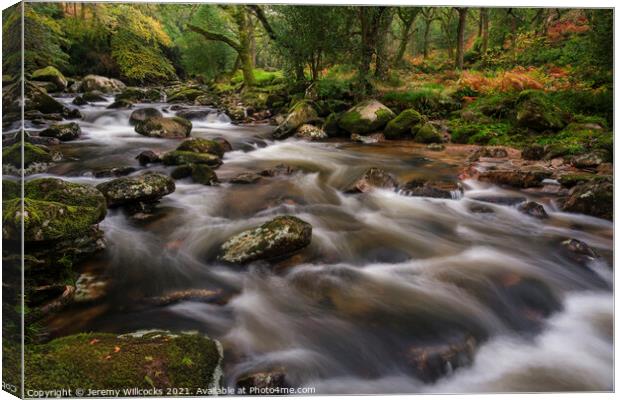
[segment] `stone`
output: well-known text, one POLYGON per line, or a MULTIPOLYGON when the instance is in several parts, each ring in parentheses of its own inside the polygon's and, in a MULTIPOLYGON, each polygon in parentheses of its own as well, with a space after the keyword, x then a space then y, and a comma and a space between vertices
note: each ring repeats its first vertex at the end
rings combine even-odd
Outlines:
POLYGON ((442 135, 439 133, 435 126, 429 123, 420 124, 413 126, 411 131, 415 141, 419 143, 423 143, 427 144, 432 143, 442 143, 443 141, 442 135))
POLYGON ((604 163, 612 161, 612 157, 608 150, 602 149, 597 149, 590 152, 574 156, 571 160, 572 165, 578 168, 596 168, 600 165, 604 163))
POLYGON ((441 151, 445 150, 445 145, 444 145, 440 143, 430 143, 432 144, 428 144, 426 148, 431 151, 441 151))
POLYGON ((320 128, 309 124, 305 124, 298 127, 295 136, 298 138, 310 141, 324 140, 328 137, 326 133, 320 128))
MULTIPOLYGON (((26 168, 35 163, 49 163, 55 161, 52 152, 44 146, 36 145, 26 142, 23 147, 23 163, 26 168)), ((22 148, 21 143, 18 142, 9 147, 3 149, 2 154, 3 164, 8 164, 18 169, 21 168, 22 162, 22 148)))
POLYGON ((312 225, 296 217, 287 215, 278 217, 265 223, 258 227, 244 231, 230 238, 221 246, 219 259, 228 263, 245 264, 253 261, 279 259, 287 257, 297 252, 310 244, 312 236, 312 225))
POLYGON ((552 174, 552 172, 543 168, 535 166, 526 166, 521 168, 489 170, 481 172, 478 177, 479 181, 488 182, 500 185, 504 185, 521 188, 541 187, 544 179, 549 178, 552 174))
POLYGON ((519 211, 523 213, 538 219, 546 219, 549 217, 544 208, 541 204, 532 201, 528 201, 521 204, 517 207, 519 211))
POLYGON ((517 103, 516 113, 516 121, 518 126, 532 129, 539 132, 550 131, 557 131, 562 129, 566 124, 566 120, 561 110, 554 104, 552 100, 548 99, 545 93, 541 91, 529 90, 525 90, 520 93, 517 103))
POLYGON ((377 133, 366 135, 361 135, 354 133, 350 136, 351 141, 366 144, 373 144, 382 142, 386 141, 383 133, 377 133))
POLYGON ((223 156, 225 150, 223 145, 218 141, 200 138, 192 138, 182 142, 176 149, 178 151, 185 151, 199 153, 209 153, 221 157, 223 156))
POLYGON ((159 155, 153 151, 149 150, 147 150, 142 152, 135 157, 139 162, 140 165, 144 166, 149 164, 150 163, 156 163, 161 162, 161 159, 159 155))
POLYGON ((499 147, 481 147, 468 156, 467 161, 470 162, 475 162, 482 158, 504 158, 508 157, 508 153, 507 153, 506 149, 499 147))
POLYGON ((274 139, 283 139, 291 135, 301 126, 318 120, 318 115, 316 110, 312 103, 308 101, 298 101, 291 109, 284 121, 277 127, 273 133, 274 139))
POLYGON ((584 242, 573 238, 565 240, 561 243, 561 247, 567 256, 577 262, 581 264, 591 261, 600 257, 597 252, 584 242))
POLYGON ((200 153, 189 151, 184 151, 174 150, 164 154, 161 161, 166 165, 200 164, 205 164, 215 168, 221 165, 221 160, 219 156, 211 153, 200 153))
POLYGON ((150 118, 155 117, 163 117, 163 114, 157 109, 148 107, 150 108, 144 108, 138 109, 132 112, 130 116, 129 121, 130 125, 135 125, 139 122, 143 122, 150 118))
POLYGON ((472 363, 477 346, 477 342, 474 337, 469 335, 460 340, 456 340, 432 345, 416 346, 409 348, 406 354, 406 360, 413 369, 416 376, 425 382, 433 382, 442 377, 451 373, 456 369, 468 366, 472 363))
POLYGON ((104 93, 99 90, 91 90, 93 91, 88 91, 83 93, 81 96, 85 101, 90 102, 107 102, 107 100, 104 96, 104 93))
POLYGON ((131 101, 125 100, 116 100, 105 108, 110 109, 129 109, 133 107, 133 103, 131 101))
POLYGON ((411 128, 423 121, 422 115, 413 109, 406 109, 400 113, 397 117, 388 122, 383 132, 387 139, 399 139, 411 133, 411 128))
POLYGON ((208 166, 204 164, 196 164, 191 166, 191 175, 193 182, 197 183, 210 186, 215 185, 219 182, 218 178, 215 172, 208 166))
POLYGON ((176 180, 183 179, 191 176, 192 172, 192 165, 188 164, 185 164, 175 168, 171 171, 171 177, 176 180))
POLYGON ((384 170, 379 168, 370 168, 365 172, 363 176, 359 178, 348 192, 353 193, 365 193, 377 188, 381 189, 392 190, 397 188, 398 184, 395 178, 384 170))
POLYGON ((83 96, 78 95, 72 100, 72 104, 80 106, 88 104, 88 103, 83 97, 83 96))
POLYGON ((572 188, 567 199, 562 206, 562 210, 566 212, 581 213, 609 220, 613 220, 613 180, 610 178, 599 178, 588 182, 582 183, 572 188))
POLYGON ((31 79, 37 81, 49 82, 53 84, 55 91, 62 91, 66 89, 67 85, 67 80, 64 76, 59 70, 52 66, 49 66, 44 68, 36 70, 32 72, 31 79))
POLYGON ((458 182, 440 181, 430 181, 423 179, 414 179, 399 188, 399 193, 407 196, 418 197, 426 197, 435 198, 452 199, 459 198, 462 194, 463 190, 458 182))
POLYGON ((66 124, 56 124, 51 126, 43 131, 39 132, 39 136, 44 137, 48 137, 55 138, 61 141, 69 141, 74 140, 79 138, 81 134, 81 129, 78 123, 73 122, 66 124))
POLYGON ((279 164, 274 167, 259 172, 259 175, 267 177, 271 177, 285 175, 291 175, 300 171, 300 169, 296 167, 284 164, 279 164))
POLYGON ((136 171, 136 168, 130 166, 118 167, 104 169, 93 172, 93 176, 97 178, 110 177, 114 177, 125 176, 130 174, 136 171))
POLYGON ((262 179, 261 175, 252 172, 248 172, 246 173, 242 173, 230 179, 230 183, 241 184, 252 184, 257 182, 262 179))
POLYGON ((275 370, 271 371, 255 372, 240 376, 236 381, 236 386, 245 390, 247 394, 260 394, 260 390, 263 389, 289 388, 290 386, 286 381, 286 377, 284 372, 280 370, 275 370), (253 391, 258 391, 258 393, 253 393, 253 391))
POLYGON ((168 118, 166 117, 152 117, 142 121, 138 121, 135 126, 135 131, 140 134, 145 136, 161 138, 184 138, 189 137, 192 129, 192 123, 185 119, 177 117, 168 118))
POLYGON ((136 176, 119 178, 97 185, 97 189, 101 191, 106 198, 109 207, 114 207, 127 204, 144 202, 145 203, 152 203, 175 191, 175 186, 174 181, 165 175, 158 173, 146 173, 136 176))
POLYGON ((367 100, 356 105, 341 115, 339 122, 339 127, 348 132, 363 135, 382 130, 390 120, 394 119, 396 115, 387 107, 376 100, 367 100))
POLYGON ((126 87, 124 83, 119 80, 115 79, 107 78, 102 76, 96 75, 86 75, 82 80, 80 84, 79 90, 82 92, 87 92, 91 91, 96 90, 100 91, 104 93, 108 93, 117 92, 122 90, 126 87))
POLYGON ((526 160, 541 160, 545 153, 544 146, 537 144, 532 144, 524 147, 521 153, 521 157, 526 160))
POLYGON ((195 110, 183 110, 176 112, 176 116, 190 120, 204 119, 208 117, 208 115, 212 113, 215 110, 211 109, 205 109, 197 110, 193 109, 195 110))

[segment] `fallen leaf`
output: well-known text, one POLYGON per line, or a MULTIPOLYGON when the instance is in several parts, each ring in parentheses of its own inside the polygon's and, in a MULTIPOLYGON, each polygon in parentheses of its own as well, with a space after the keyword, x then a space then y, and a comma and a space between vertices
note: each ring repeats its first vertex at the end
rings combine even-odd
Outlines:
POLYGON ((114 348, 114 352, 117 353, 121 351, 121 348, 119 346, 115 346, 114 348))
POLYGON ((88 343, 91 345, 93 345, 99 342, 99 340, 97 339, 93 339, 88 343))

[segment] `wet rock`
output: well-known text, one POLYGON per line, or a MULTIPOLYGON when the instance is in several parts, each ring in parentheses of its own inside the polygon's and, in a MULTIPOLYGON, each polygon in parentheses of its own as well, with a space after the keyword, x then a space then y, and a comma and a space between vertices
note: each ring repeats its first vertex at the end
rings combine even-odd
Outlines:
POLYGON ((87 92, 96 90, 105 93, 110 93, 120 91, 126 87, 124 83, 119 80, 107 78, 102 76, 94 75, 86 75, 82 80, 79 87, 79 92, 87 92))
POLYGON ((572 165, 578 168, 596 168, 603 163, 608 162, 612 160, 611 154, 606 150, 602 149, 598 149, 590 152, 574 156, 571 160, 572 165))
POLYGON ((128 166, 124 166, 126 167, 121 167, 109 168, 96 171, 92 175, 97 178, 126 176, 136 171, 136 168, 128 166))
POLYGON ((256 228, 244 231, 227 240, 221 247, 219 259, 226 262, 244 264, 252 261, 278 259, 290 256, 310 244, 312 236, 312 226, 306 222, 294 216, 280 216, 256 228))
POLYGON ((495 212, 493 208, 482 204, 473 203, 471 204, 470 204, 468 208, 470 212, 477 214, 491 214, 495 212))
POLYGON ((554 131, 562 129, 566 124, 566 119, 561 110, 548 98, 544 92, 531 90, 527 90, 520 93, 517 103, 517 110, 516 121, 518 126, 532 129, 540 132, 549 130, 554 131))
POLYGON ((129 109, 133 107, 133 103, 127 100, 115 100, 115 101, 106 107, 106 108, 111 109, 129 109))
POLYGON ((300 101, 291 108, 285 120, 279 125, 273 133, 274 139, 283 139, 291 135, 301 126, 318 120, 318 115, 312 103, 308 101, 300 101))
POLYGON ((381 133, 376 133, 368 135, 361 135, 354 133, 350 136, 351 141, 366 144, 373 144, 383 142, 385 141, 385 136, 381 133))
POLYGON ((221 157, 224 155, 225 149, 220 142, 213 140, 206 139, 200 138, 192 138, 182 142, 177 148, 178 151, 186 151, 198 153, 209 153, 221 157))
POLYGON ((61 141, 70 141, 79 138, 81 134, 81 128, 77 123, 73 122, 66 124, 55 124, 44 130, 39 133, 39 136, 44 137, 50 137, 55 138, 61 141))
POLYGON ((556 158, 567 156, 571 151, 570 147, 557 143, 544 146, 544 155, 542 159, 547 161, 552 160, 556 158))
POLYGON ((161 162, 161 159, 159 155, 153 151, 149 150, 147 150, 142 152, 135 158, 139 161, 140 165, 144 166, 150 163, 156 163, 161 162))
POLYGON ((81 96, 85 101, 90 102, 105 102, 108 100, 104 97, 104 93, 98 90, 91 90, 93 91, 88 91, 82 94, 81 96))
POLYGON ((549 217, 544 208, 541 204, 531 201, 529 201, 521 204, 517 207, 519 211, 523 213, 539 219, 545 219, 549 217))
POLYGON ((286 377, 284 372, 279 370, 272 371, 256 372, 243 375, 237 379, 236 384, 237 388, 245 389, 245 393, 250 394, 261 394, 261 389, 289 388, 289 386, 286 381, 286 377))
POLYGON ((418 124, 423 121, 422 115, 413 109, 406 109, 400 113, 397 117, 388 122, 383 132, 387 139, 398 139, 410 134, 413 126, 418 124))
POLYGON ((44 68, 36 70, 32 72, 31 79, 35 81, 49 82, 52 83, 54 89, 59 92, 65 90, 67 86, 67 81, 63 74, 59 70, 52 66, 49 66, 44 68))
POLYGON ((596 178, 597 176, 593 174, 587 173, 583 173, 577 172, 579 173, 569 173, 563 174, 558 177, 558 181, 562 186, 567 188, 571 188, 579 184, 584 183, 596 178))
POLYGON ((435 198, 452 199, 460 197, 462 194, 463 189, 458 182, 438 181, 430 181, 423 179, 416 179, 407 183, 399 188, 399 193, 407 196, 418 197, 426 197, 435 198))
POLYGON ((192 125, 190 121, 182 118, 176 117, 169 118, 165 117, 152 117, 142 121, 138 121, 135 126, 135 131, 140 134, 145 136, 163 138, 184 138, 189 137, 192 129, 192 125))
POLYGON ((183 87, 180 87, 173 90, 168 93, 168 103, 192 103, 200 96, 208 94, 202 88, 195 86, 187 86, 183 87))
POLYGON ((499 147, 483 147, 476 150, 471 154, 467 158, 468 162, 475 162, 482 158, 503 158, 508 157, 508 153, 507 153, 506 149, 499 147))
POLYGON ((572 188, 567 199, 562 206, 562 211, 577 213, 581 213, 609 220, 613 220, 613 180, 610 178, 601 178, 580 184, 572 188))
POLYGON ((344 113, 339 120, 339 127, 348 132, 363 135, 382 130, 390 120, 394 119, 396 115, 387 107, 376 100, 367 100, 356 105, 344 113))
POLYGON ((163 117, 162 113, 157 109, 148 107, 150 108, 144 108, 138 109, 132 112, 130 116, 129 121, 130 125, 135 125, 139 122, 142 122, 150 118, 155 117, 163 117))
MULTIPOLYGON (((47 94, 46 92, 27 80, 24 84, 24 112, 33 111, 38 111, 43 114, 62 114, 67 112, 67 108, 47 94)), ((21 113, 22 109, 21 98, 22 100, 21 80, 3 89, 2 100, 2 109, 4 114, 8 114, 13 112, 17 113, 21 113)))
POLYGON ((347 132, 339 127, 339 121, 343 113, 337 113, 333 112, 327 116, 323 125, 323 129, 329 137, 344 137, 349 136, 348 132, 347 132))
POLYGON ((284 164, 279 164, 272 168, 267 169, 260 172, 259 171, 259 175, 267 177, 272 177, 284 175, 291 175, 300 171, 297 167, 284 164))
POLYGON ((207 185, 216 185, 219 181, 217 176, 215 172, 208 166, 204 164, 196 164, 191 166, 191 176, 193 181, 200 184, 207 185))
POLYGON ((183 179, 191 176, 192 172, 192 165, 188 164, 185 164, 175 168, 171 171, 171 177, 176 180, 183 179))
POLYGON ((221 160, 219 156, 209 153, 199 153, 191 151, 184 151, 174 150, 164 154, 161 161, 166 165, 200 164, 205 164, 215 168, 221 165, 221 160))
POLYGON ((156 306, 166 306, 180 302, 189 301, 196 301, 206 303, 225 304, 228 300, 226 295, 219 289, 214 290, 206 289, 187 289, 185 290, 180 290, 168 292, 160 296, 153 297, 146 299, 145 303, 156 306))
MULTIPOLYGON (((31 309, 27 315, 25 316, 27 324, 35 322, 48 315, 58 312, 73 302, 75 294, 75 287, 70 285, 54 284, 46 287, 62 288, 62 291, 54 298, 50 299, 46 302, 41 304, 28 304, 31 309)), ((36 292, 42 288, 40 286, 34 290, 36 292)))
MULTIPOLYGON (((94 225, 100 222, 106 216, 106 203, 102 194, 92 186, 68 182, 60 179, 50 178, 29 180, 24 186, 23 216, 24 238, 25 242, 41 242, 54 241, 78 237, 84 234, 94 225)), ((19 197, 9 199, 3 199, 3 237, 7 240, 18 240, 21 234, 21 227, 22 205, 19 197)))
POLYGON ((305 124, 298 127, 295 136, 302 139, 310 141, 314 141, 326 139, 328 135, 320 128, 309 124, 305 124))
POLYGON ((120 93, 115 96, 115 100, 126 100, 133 103, 146 102, 156 102, 160 101, 161 97, 161 92, 157 89, 152 88, 147 90, 135 87, 127 87, 120 93))
POLYGON ((255 173, 249 172, 246 173, 242 173, 230 179, 231 184, 232 183, 239 184, 252 184, 257 182, 262 178, 261 175, 255 173))
POLYGON ((393 190, 398 186, 398 184, 395 178, 384 170, 377 168, 369 168, 355 183, 352 188, 346 191, 350 193, 363 193, 368 192, 376 188, 382 189, 393 190))
POLYGON ((445 145, 444 145, 440 143, 432 143, 427 145, 427 149, 433 151, 441 151, 445 150, 445 145))
POLYGON ((107 200, 109 207, 113 207, 127 204, 143 202, 148 203, 156 202, 164 196, 174 192, 175 188, 174 181, 165 175, 158 173, 146 173, 138 176, 126 177, 119 178, 97 185, 97 188, 103 193, 107 200))
POLYGON ((479 181, 488 182, 500 185, 505 185, 520 188, 540 187, 544 179, 549 178, 552 174, 552 172, 541 167, 533 166, 526 166, 521 168, 509 169, 505 169, 489 170, 481 172, 478 177, 479 181))
POLYGON ((599 258, 599 254, 584 242, 573 238, 572 238, 562 242, 561 247, 565 253, 571 258, 577 262, 583 264, 593 260, 599 258))
POLYGON ((532 144, 523 148, 521 155, 523 159, 528 160, 541 160, 545 153, 544 146, 537 144, 532 144))
POLYGON ((413 369, 416 376, 426 382, 433 382, 442 377, 451 374, 453 370, 470 365, 473 361, 474 356, 477 346, 477 340, 472 336, 467 336, 462 339, 440 344, 424 346, 415 346, 410 348, 406 354, 406 359, 408 363, 413 369))
POLYGON ((442 143, 443 139, 441 134, 433 124, 429 123, 423 124, 414 125, 411 131, 415 141, 419 143, 423 143, 427 144, 432 143, 442 143))
POLYGON ((208 117, 209 114, 213 112, 213 110, 211 109, 204 109, 202 110, 182 110, 176 113, 176 116, 190 120, 204 119, 208 117))
POLYGON ((84 96, 77 96, 72 100, 72 104, 80 106, 88 104, 88 102, 82 97, 84 96))
POLYGON ((233 150, 232 145, 224 138, 219 137, 217 138, 213 138, 212 140, 219 144, 221 149, 225 153, 233 150))
POLYGON ((522 196, 516 196, 494 195, 487 195, 485 196, 477 196, 470 198, 473 200, 488 203, 500 205, 511 206, 517 205, 526 201, 527 199, 522 196))
POLYGON ((92 302, 103 298, 107 293, 110 282, 106 279, 102 278, 90 273, 81 273, 77 280, 75 288, 76 288, 73 300, 78 303, 92 302))
MULTIPOLYGON (((54 161, 54 157, 51 151, 44 146, 36 145, 26 142, 23 147, 23 159, 24 167, 29 168, 32 164, 37 163, 46 164, 54 161)), ((22 148, 21 143, 17 142, 9 147, 3 149, 2 154, 2 160, 3 164, 8 164, 18 169, 21 168, 22 160, 22 148)))
POLYGON ((44 344, 29 345, 24 355, 26 365, 32 382, 43 382, 50 388, 62 387, 67 384, 67 376, 79 379, 79 384, 86 388, 102 388, 121 391, 128 388, 145 388, 156 389, 156 393, 165 393, 166 389, 173 387, 182 387, 192 391, 208 388, 219 390, 223 357, 220 343, 205 336, 192 333, 175 333, 151 330, 131 333, 119 336, 115 334, 103 333, 83 333, 58 338, 44 344), (63 372, 58 374, 50 374, 50 366, 54 366, 54 370, 63 372))

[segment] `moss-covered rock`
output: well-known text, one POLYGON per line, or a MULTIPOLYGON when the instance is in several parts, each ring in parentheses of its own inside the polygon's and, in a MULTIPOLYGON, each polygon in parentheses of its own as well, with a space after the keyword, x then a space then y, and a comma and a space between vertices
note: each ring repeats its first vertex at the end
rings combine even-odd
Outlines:
POLYGON ((207 185, 214 185, 219 182, 218 178, 216 174, 210 167, 205 164, 193 164, 191 167, 191 176, 193 181, 200 184, 207 185))
POLYGON ((343 114, 339 121, 339 126, 343 129, 350 133, 366 134, 382 130, 390 120, 394 118, 395 114, 386 106, 375 100, 368 100, 356 105, 343 114))
POLYGON ((164 154, 161 161, 166 165, 200 164, 205 164, 214 167, 221 165, 221 160, 219 156, 211 153, 199 153, 191 151, 184 151, 174 150, 164 154))
MULTIPOLYGON (((43 146, 35 145, 25 141, 23 148, 24 162, 24 167, 28 167, 34 163, 49 163, 53 161, 53 155, 49 149, 43 146)), ((18 142, 8 147, 3 149, 2 155, 3 159, 3 164, 9 164, 16 168, 21 168, 22 152, 22 148, 21 143, 18 142)))
POLYGON ((562 129, 566 124, 566 117, 562 111, 546 96, 544 92, 531 90, 525 90, 519 96, 517 102, 517 108, 516 121, 518 126, 532 129, 539 132, 546 131, 557 131, 562 129))
POLYGON ((609 220, 613 220, 613 209, 614 205, 613 198, 613 180, 610 176, 609 178, 594 179, 578 185, 572 188, 569 194, 569 198, 565 201, 562 207, 562 211, 577 213, 581 213, 609 220))
POLYGON ((143 89, 135 87, 127 87, 119 93, 115 95, 115 101, 124 100, 130 102, 135 103, 143 101, 146 97, 146 93, 143 89))
POLYGON ((4 201, 20 197, 21 195, 21 183, 13 180, 3 179, 2 182, 2 201, 4 201))
POLYGON ((178 151, 186 151, 198 153, 209 153, 222 157, 224 153, 224 149, 222 145, 216 141, 207 139, 199 138, 192 138, 182 142, 177 148, 178 151))
POLYGON ((139 122, 142 122, 150 118, 157 117, 163 117, 162 113, 158 109, 154 108, 142 108, 136 110, 131 113, 129 120, 130 125, 135 125, 139 122))
POLYGON ((168 117, 152 117, 142 121, 138 121, 135 126, 135 131, 140 134, 145 136, 163 138, 182 138, 189 137, 192 129, 192 123, 185 119, 178 117, 166 118, 168 117))
POLYGON ((44 68, 36 70, 32 73, 31 78, 32 80, 52 83, 57 91, 63 91, 67 86, 67 80, 64 76, 59 70, 52 66, 49 66, 44 68))
POLYGON ((27 346, 25 356, 26 388, 41 390, 66 389, 101 390, 120 390, 122 396, 134 396, 139 394, 125 393, 121 391, 138 388, 144 390, 162 390, 155 395, 166 396, 166 388, 186 388, 194 392, 198 389, 217 389, 220 385, 223 354, 219 342, 197 334, 173 334, 169 332, 153 331, 148 332, 118 336, 114 334, 100 333, 80 334, 59 338, 45 344, 27 346))
POLYGON ((588 173, 579 172, 575 173, 565 173, 558 177, 558 182, 563 186, 567 188, 571 188, 579 184, 591 181, 592 179, 596 179, 598 176, 594 174, 588 173))
POLYGON ((541 160, 545 153, 543 145, 537 144, 532 144, 524 147, 521 153, 522 158, 526 160, 541 160))
POLYGON ((96 75, 86 75, 82 80, 79 86, 79 92, 87 92, 96 90, 100 91, 104 93, 110 93, 117 92, 122 90, 126 87, 124 83, 119 80, 96 75))
POLYGON ((612 157, 608 150, 602 149, 595 149, 593 151, 578 155, 574 156, 571 160, 571 164, 578 168, 595 168, 604 163, 612 161, 612 157))
POLYGON ((103 92, 102 92, 98 90, 91 90, 93 91, 88 91, 82 94, 82 98, 88 102, 106 102, 107 100, 104 96, 103 92))
POLYGON ((411 129, 412 134, 416 142, 428 144, 431 143, 439 143, 443 142, 442 136, 433 125, 429 123, 414 125, 411 129))
POLYGON ((106 107, 109 109, 128 109, 132 108, 134 103, 128 100, 122 99, 120 100, 115 100, 115 101, 106 107))
POLYGON ((318 119, 318 114, 312 103, 308 101, 298 101, 291 109, 285 120, 277 127, 273 134, 274 139, 283 139, 289 136, 295 132, 297 128, 304 124, 310 123, 318 119))
MULTIPOLYGON (((63 114, 68 112, 67 108, 59 102, 54 99, 43 90, 27 80, 24 85, 24 111, 38 111, 44 114, 63 114)), ((4 114, 15 112, 20 113, 22 105, 21 100, 22 97, 21 80, 4 89, 2 97, 2 108, 4 114)))
POLYGON ((186 88, 182 88, 171 92, 168 97, 167 101, 170 103, 193 103, 197 97, 208 94, 203 90, 197 88, 187 87, 186 88))
POLYGON ((283 258, 291 255, 310 244, 312 235, 312 225, 294 216, 280 216, 256 228, 244 231, 227 240, 221 247, 219 259, 226 262, 243 264, 254 261, 283 258))
POLYGON ((340 128, 339 123, 342 113, 332 113, 327 116, 323 125, 323 129, 328 136, 329 137, 343 137, 350 136, 348 132, 340 128))
POLYGON ((69 141, 74 140, 80 137, 81 133, 80 125, 74 122, 65 124, 55 124, 40 132, 38 136, 46 137, 50 137, 55 138, 61 141, 69 141))
POLYGON ((384 130, 384 134, 387 139, 395 139, 400 138, 410 133, 413 126, 421 122, 422 122, 423 118, 421 114, 416 111, 412 109, 407 109, 402 112, 395 118, 389 121, 384 130))
POLYGON ((77 237, 83 234, 105 217, 106 213, 106 202, 102 194, 92 186, 68 182, 60 179, 50 178, 42 178, 26 182, 24 189, 25 197, 23 203, 24 212, 21 211, 22 203, 20 198, 16 197, 3 202, 3 230, 4 238, 8 240, 18 240, 21 230, 21 221, 23 216, 24 232, 24 241, 29 242, 44 242, 77 237))
POLYGON ((159 173, 146 173, 138 176, 124 177, 116 179, 97 185, 97 187, 104 195, 107 200, 108 206, 112 207, 122 205, 141 202, 146 203, 156 202, 164 196, 174 192, 175 188, 175 184, 173 180, 167 176, 159 173))

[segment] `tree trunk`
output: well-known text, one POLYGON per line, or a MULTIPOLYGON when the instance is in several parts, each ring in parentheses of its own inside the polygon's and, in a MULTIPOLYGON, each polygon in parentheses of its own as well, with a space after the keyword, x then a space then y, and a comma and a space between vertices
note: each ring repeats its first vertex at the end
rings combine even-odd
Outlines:
POLYGON ((359 97, 364 97, 372 92, 373 88, 370 78, 370 65, 376 50, 377 38, 377 34, 382 15, 386 7, 373 7, 359 6, 358 10, 361 30, 361 36, 360 57, 358 74, 358 93, 355 94, 359 97))
POLYGON ((376 50, 375 73, 375 77, 381 80, 386 80, 389 75, 389 60, 387 43, 388 41, 388 31, 393 19, 393 9, 390 8, 385 11, 380 18, 376 36, 376 50))
POLYGON ((423 57, 425 60, 428 56, 429 39, 430 29, 432 22, 432 20, 425 20, 424 40, 423 41, 423 57))
POLYGON ((416 16, 414 15, 413 17, 409 16, 409 18, 403 19, 401 16, 401 21, 403 24, 403 28, 399 45, 398 49, 394 58, 393 64, 397 65, 401 64, 409 42, 411 36, 413 24, 416 16))
POLYGON ((464 61, 464 36, 465 32, 466 20, 468 8, 464 7, 457 8, 459 16, 457 36, 457 43, 456 60, 455 65, 457 69, 462 70, 464 61))
POLYGON ((488 10, 487 8, 483 8, 482 10, 481 8, 482 30, 482 37, 481 50, 481 54, 486 54, 488 50, 489 30, 489 21, 488 10))

